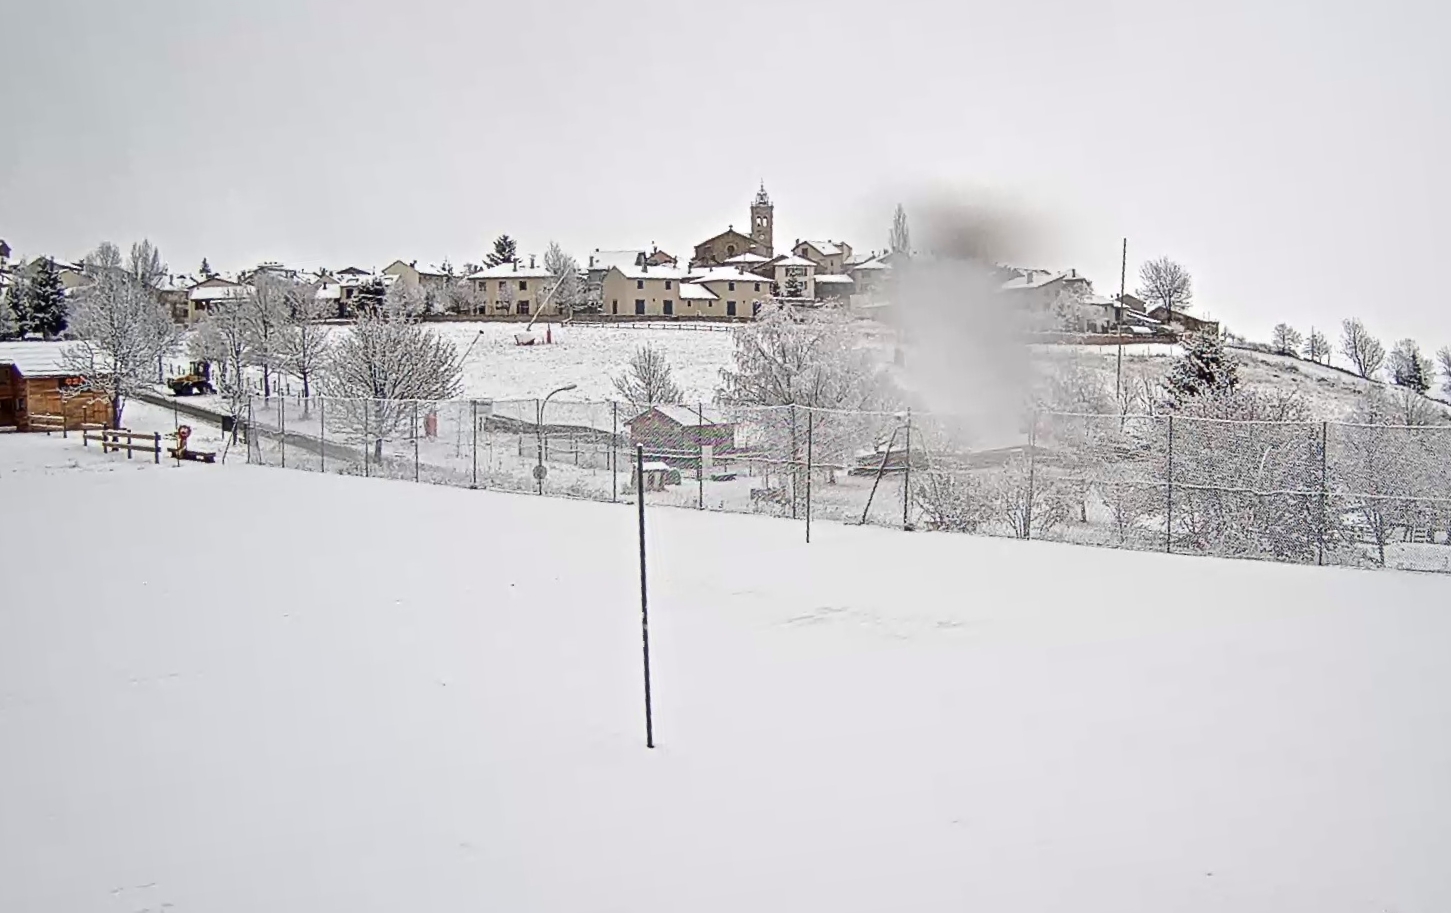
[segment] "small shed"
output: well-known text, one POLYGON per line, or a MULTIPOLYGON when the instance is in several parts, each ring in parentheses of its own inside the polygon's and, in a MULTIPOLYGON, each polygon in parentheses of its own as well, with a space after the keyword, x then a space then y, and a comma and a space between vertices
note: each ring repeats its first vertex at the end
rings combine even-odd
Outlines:
POLYGON ((23 432, 33 430, 31 417, 37 415, 64 415, 66 428, 76 429, 86 422, 110 426, 111 418, 109 404, 103 395, 87 392, 74 392, 84 384, 84 379, 67 369, 64 354, 66 343, 27 341, 0 343, 0 429, 11 429, 23 432))
POLYGON ((678 465, 694 466, 707 447, 715 456, 735 450, 735 426, 710 407, 692 407, 680 405, 655 405, 626 422, 632 442, 644 445, 647 455, 678 465))
MULTIPOLYGON (((644 491, 663 491, 667 485, 681 485, 681 476, 679 471, 660 461, 648 461, 643 464, 643 470, 645 478, 644 491)), ((635 490, 639 490, 638 473, 632 467, 631 487, 635 490)))

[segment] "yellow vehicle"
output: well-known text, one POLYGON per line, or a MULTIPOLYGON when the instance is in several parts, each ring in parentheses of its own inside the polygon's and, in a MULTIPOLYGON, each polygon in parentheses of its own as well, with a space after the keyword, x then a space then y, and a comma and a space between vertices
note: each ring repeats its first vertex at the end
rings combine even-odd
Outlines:
POLYGON ((203 361, 194 361, 189 366, 188 373, 181 376, 169 379, 167 383, 175 396, 184 396, 196 394, 207 394, 214 393, 215 389, 210 380, 210 363, 203 361))

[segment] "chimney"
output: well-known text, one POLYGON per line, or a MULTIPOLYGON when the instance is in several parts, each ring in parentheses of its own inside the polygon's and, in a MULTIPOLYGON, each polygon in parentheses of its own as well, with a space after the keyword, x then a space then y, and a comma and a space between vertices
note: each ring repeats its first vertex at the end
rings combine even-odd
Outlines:
POLYGON ((648 273, 649 265, 648 261, 642 263, 642 268, 643 272, 648 273))
POLYGON ((513 271, 517 273, 518 267, 518 259, 516 258, 511 261, 513 271))
POLYGON ((1075 279, 1077 278, 1076 273, 1076 268, 1072 268, 1070 271, 1070 277, 1075 279))
POLYGON ((594 266, 594 255, 590 255, 588 259, 588 268, 593 270, 594 266))
POLYGON ((530 269, 535 269, 535 257, 531 253, 529 265, 530 269))

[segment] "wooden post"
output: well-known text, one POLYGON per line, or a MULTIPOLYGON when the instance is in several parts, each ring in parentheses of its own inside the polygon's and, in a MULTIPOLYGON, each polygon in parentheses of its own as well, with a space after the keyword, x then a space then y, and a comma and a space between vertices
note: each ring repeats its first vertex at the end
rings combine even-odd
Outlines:
POLYGON ((161 451, 161 436, 159 432, 153 432, 154 454, 154 463, 159 466, 161 451))

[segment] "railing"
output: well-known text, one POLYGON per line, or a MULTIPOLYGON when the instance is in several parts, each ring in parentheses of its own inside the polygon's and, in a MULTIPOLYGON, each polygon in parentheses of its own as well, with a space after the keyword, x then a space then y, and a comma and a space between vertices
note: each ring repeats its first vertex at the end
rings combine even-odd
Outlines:
POLYGON ((92 442, 98 443, 104 453, 125 451, 129 460, 137 452, 153 454, 154 462, 159 464, 163 450, 160 432, 133 432, 122 429, 96 429, 86 428, 83 432, 83 445, 88 447, 92 442))
POLYGON ((34 413, 29 416, 29 427, 34 432, 44 432, 48 434, 59 432, 67 436, 67 428, 65 416, 60 414, 34 413))
POLYGON ((537 400, 420 402, 252 397, 249 405, 247 458, 251 463, 592 500, 623 501, 633 497, 632 448, 643 443, 647 461, 666 464, 655 503, 698 509, 980 534, 1186 554, 1451 572, 1451 426, 1354 425, 1323 422, 1241 422, 1161 415, 1084 415, 1045 413, 997 427, 952 416, 688 404, 652 410, 621 403, 549 401, 541 423, 537 400))

